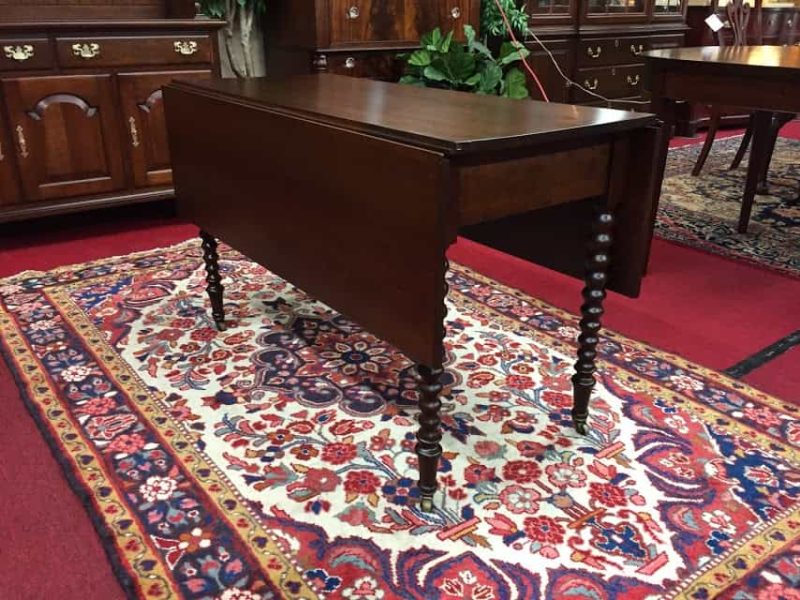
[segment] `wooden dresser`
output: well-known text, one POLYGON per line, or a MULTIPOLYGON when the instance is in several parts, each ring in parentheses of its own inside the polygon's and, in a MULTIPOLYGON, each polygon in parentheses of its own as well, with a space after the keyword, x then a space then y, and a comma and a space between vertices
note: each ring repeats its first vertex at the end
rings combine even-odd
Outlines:
POLYGON ((172 184, 160 87, 176 77, 202 79, 218 72, 216 31, 223 23, 205 19, 185 18, 194 15, 193 3, 120 2, 86 3, 79 0, 42 2, 0 0, 0 222, 170 197, 172 184), (126 16, 126 20, 107 20, 112 16, 126 16))

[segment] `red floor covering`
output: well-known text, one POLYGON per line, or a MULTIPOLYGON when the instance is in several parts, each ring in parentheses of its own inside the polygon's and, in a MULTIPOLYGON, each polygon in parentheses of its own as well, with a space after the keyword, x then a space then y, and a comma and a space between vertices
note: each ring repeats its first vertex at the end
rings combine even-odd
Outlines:
MULTIPOLYGON (((703 365, 719 369, 726 368, 800 327, 797 310, 800 283, 774 273, 658 240, 654 243, 651 267, 640 298, 633 300, 609 294, 605 325, 622 333, 677 353, 703 365)), ((0 585, 1 598, 32 600, 55 598, 62 600, 115 600, 123 597, 91 523, 23 405, 9 372, 0 364, 0 421, 5 427, 0 439, 0 585)), ((194 236, 195 228, 158 214, 142 217, 147 208, 96 216, 95 223, 84 217, 0 229, 0 277, 28 269, 45 270, 56 266, 171 244, 194 236)), ((578 308, 580 282, 464 240, 452 249, 452 258, 556 305, 574 311, 578 308)), ((800 401, 800 348, 795 348, 744 378, 748 382, 782 398, 800 401)), ((800 138, 800 124, 794 122, 784 133, 800 138)))

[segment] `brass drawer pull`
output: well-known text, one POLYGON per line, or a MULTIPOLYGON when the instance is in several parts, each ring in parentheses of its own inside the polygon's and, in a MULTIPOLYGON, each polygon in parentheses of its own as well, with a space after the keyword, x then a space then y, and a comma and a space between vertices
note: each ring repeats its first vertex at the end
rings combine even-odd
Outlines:
POLYGON ((461 17, 462 13, 460 7, 456 6, 451 9, 450 13, 451 17, 453 20, 457 20, 461 17))
POLYGON ((602 52, 602 48, 601 46, 597 46, 597 47, 593 49, 592 47, 587 47, 587 55, 592 58, 595 59, 599 58, 602 52))
POLYGON ((353 57, 347 57, 344 64, 345 68, 349 70, 354 69, 356 65, 356 59, 353 57))
POLYGON ((641 75, 637 74, 634 76, 628 75, 626 78, 628 84, 632 86, 637 86, 640 82, 640 76, 641 75))
POLYGON ((134 148, 138 147, 140 144, 139 140, 139 136, 135 118, 132 115, 128 120, 129 124, 129 128, 131 139, 131 143, 134 148))
POLYGON ((13 60, 21 62, 29 59, 34 56, 34 48, 32 45, 26 44, 24 45, 18 45, 14 46, 10 45, 3 46, 3 51, 6 57, 13 60))
POLYGON ((353 5, 348 9, 346 13, 346 17, 353 20, 358 19, 360 15, 360 11, 358 7, 359 6, 353 5))
POLYGON ((599 83, 597 78, 595 78, 591 81, 587 80, 589 79, 584 80, 584 87, 589 90, 593 91, 597 89, 599 83))
POLYGON ((15 129, 17 136, 18 143, 20 155, 23 158, 27 158, 29 155, 27 148, 27 143, 22 126, 18 124, 15 129))
POLYGON ((185 56, 189 56, 195 54, 198 50, 198 45, 196 41, 187 41, 179 40, 174 42, 173 46, 176 53, 185 56))
POLYGON ((631 43, 630 48, 631 53, 637 56, 641 54, 644 50, 644 48, 643 44, 639 44, 638 46, 632 44, 631 43))
POLYGON ((76 43, 71 46, 73 55, 74 55, 83 59, 91 59, 100 55, 100 45, 97 43, 76 43))

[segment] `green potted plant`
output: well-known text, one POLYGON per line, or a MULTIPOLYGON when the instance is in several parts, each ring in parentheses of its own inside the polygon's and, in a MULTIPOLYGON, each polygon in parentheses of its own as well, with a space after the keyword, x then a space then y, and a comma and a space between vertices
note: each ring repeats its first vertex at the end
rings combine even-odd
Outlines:
POLYGON ((520 99, 529 98, 525 74, 514 65, 529 54, 528 50, 512 42, 503 42, 496 57, 486 45, 477 39, 475 29, 469 25, 465 25, 466 45, 454 41, 452 31, 444 36, 439 28, 422 36, 420 49, 404 57, 406 61, 406 73, 400 80, 402 84, 448 89, 520 99))

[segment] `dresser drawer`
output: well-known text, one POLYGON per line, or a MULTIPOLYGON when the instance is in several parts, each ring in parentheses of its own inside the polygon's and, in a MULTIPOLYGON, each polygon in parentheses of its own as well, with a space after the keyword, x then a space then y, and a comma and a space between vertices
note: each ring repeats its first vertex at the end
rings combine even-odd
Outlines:
MULTIPOLYGON (((626 66, 594 69, 578 69, 576 81, 589 90, 608 98, 624 98, 638 96, 642 93, 645 69, 643 65, 626 66)), ((573 88, 573 100, 577 102, 596 100, 596 98, 577 88, 573 88)))
POLYGON ((363 77, 388 81, 396 81, 401 77, 403 69, 403 62, 397 58, 397 51, 389 52, 370 52, 332 53, 326 55, 327 72, 356 77, 363 77))
POLYGON ((650 37, 648 43, 648 49, 652 50, 668 48, 674 48, 683 47, 685 42, 685 38, 684 34, 672 34, 668 35, 655 35, 650 37))
POLYGON ((90 36, 78 38, 68 37, 56 38, 56 50, 59 64, 66 68, 133 66, 166 64, 173 65, 208 63, 212 61, 213 45, 209 35, 175 35, 173 36, 150 36, 110 37, 90 36))
POLYGON ((650 48, 649 41, 649 36, 637 36, 635 37, 626 37, 583 39, 578 42, 578 49, 577 60, 579 66, 584 67, 618 64, 636 63, 643 62, 639 55, 650 48))
POLYGON ((51 68, 53 62, 51 49, 48 39, 44 37, 35 37, 31 38, 0 38, 0 71, 17 70, 44 69, 51 68))

